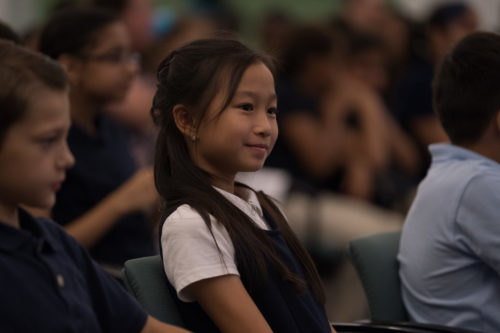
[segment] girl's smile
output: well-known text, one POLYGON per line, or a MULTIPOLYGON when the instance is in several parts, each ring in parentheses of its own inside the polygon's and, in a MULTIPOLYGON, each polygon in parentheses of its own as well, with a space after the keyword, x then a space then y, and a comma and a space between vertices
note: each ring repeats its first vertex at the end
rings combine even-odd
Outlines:
POLYGON ((269 147, 270 146, 263 144, 245 144, 245 146, 250 148, 256 151, 257 152, 264 154, 266 154, 265 158, 266 156, 267 158, 267 154, 269 147))

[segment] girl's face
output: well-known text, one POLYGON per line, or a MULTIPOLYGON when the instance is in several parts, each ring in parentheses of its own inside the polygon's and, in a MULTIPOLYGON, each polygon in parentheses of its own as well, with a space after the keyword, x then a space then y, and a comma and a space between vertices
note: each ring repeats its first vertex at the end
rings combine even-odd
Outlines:
POLYGON ((73 165, 74 159, 67 145, 66 140, 70 125, 69 104, 67 91, 56 91, 45 87, 37 90, 30 98, 27 111, 23 118, 11 126, 8 130, 0 148, 0 204, 5 209, 6 207, 15 208, 21 203, 40 208, 50 208, 55 202, 55 194, 65 178, 65 170, 73 165))
POLYGON ((70 76, 72 82, 73 88, 78 90, 90 97, 102 102, 108 102, 121 101, 125 96, 138 70, 138 59, 131 50, 131 45, 129 36, 125 26, 120 22, 115 22, 103 28, 100 32, 95 44, 87 50, 80 60, 80 65, 74 77, 70 76))
POLYGON ((233 98, 226 109, 220 112, 225 96, 225 92, 219 92, 212 101, 202 121, 199 125, 195 142, 190 144, 192 157, 197 165, 217 178, 226 179, 233 182, 236 172, 249 172, 256 171, 261 168, 272 149, 277 138, 278 130, 276 117, 277 103, 273 76, 270 70, 262 63, 257 63, 250 66, 244 73, 233 98))

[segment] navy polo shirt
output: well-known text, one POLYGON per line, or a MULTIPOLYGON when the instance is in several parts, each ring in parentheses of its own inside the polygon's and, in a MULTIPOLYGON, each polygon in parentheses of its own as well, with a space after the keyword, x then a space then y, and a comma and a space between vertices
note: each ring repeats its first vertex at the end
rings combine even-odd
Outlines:
MULTIPOLYGON (((122 128, 105 114, 99 114, 97 120, 97 132, 96 136, 91 136, 74 124, 71 128, 68 137, 68 144, 75 158, 75 165, 67 171, 66 179, 58 193, 56 203, 51 214, 55 222, 64 225, 78 218, 91 209, 107 196, 127 181, 136 171, 135 163, 131 155, 126 134, 122 128)), ((119 220, 99 242, 88 251, 98 263, 121 267, 126 260, 155 254, 151 224, 143 213, 137 212, 126 216, 119 220)))
POLYGON ((0 332, 140 332, 146 323, 147 314, 126 292, 113 278, 92 261, 85 249, 53 222, 45 219, 35 219, 20 209, 20 230, 0 222, 0 332))

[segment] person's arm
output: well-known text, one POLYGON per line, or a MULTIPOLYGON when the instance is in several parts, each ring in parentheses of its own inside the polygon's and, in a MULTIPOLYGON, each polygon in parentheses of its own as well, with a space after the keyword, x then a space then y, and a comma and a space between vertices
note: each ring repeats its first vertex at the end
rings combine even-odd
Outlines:
POLYGON ((149 211, 158 200, 158 195, 154 186, 153 173, 150 168, 140 170, 126 182, 121 186, 102 200, 95 206, 80 217, 64 226, 65 230, 82 244, 85 248, 90 248, 104 236, 114 225, 119 219, 128 214, 138 211, 149 211))
POLYGON ((229 235, 223 225, 212 219, 212 232, 210 232, 201 216, 193 208, 183 204, 167 218, 162 227, 161 239, 165 272, 170 282, 177 292, 179 299, 188 302, 197 301, 206 313, 222 332, 271 332, 270 328, 240 280, 234 257, 234 249, 229 235))
POLYGON ((147 319, 146 323, 144 327, 141 331, 141 333, 184 333, 188 332, 187 330, 174 326, 164 323, 160 321, 149 315, 147 319))
POLYGON ((361 126, 361 130, 358 135, 360 140, 358 144, 358 150, 367 158, 367 162, 371 165, 374 170, 381 170, 388 166, 389 160, 389 143, 390 138, 389 127, 387 123, 386 110, 379 96, 373 91, 367 88, 361 83, 352 80, 350 87, 346 93, 350 101, 351 105, 357 112, 361 126))
POLYGON ((219 277, 202 280, 194 283, 186 287, 186 291, 196 299, 203 309, 221 331, 222 332, 239 332, 243 333, 248 332, 272 332, 271 328, 247 292, 239 277, 235 275, 225 275, 219 277))

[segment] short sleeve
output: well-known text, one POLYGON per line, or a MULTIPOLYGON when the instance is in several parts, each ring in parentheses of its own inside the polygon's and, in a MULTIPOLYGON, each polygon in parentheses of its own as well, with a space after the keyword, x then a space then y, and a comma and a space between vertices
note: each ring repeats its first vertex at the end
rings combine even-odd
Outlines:
POLYGON ((235 261, 233 245, 226 229, 219 223, 212 218, 212 235, 201 216, 188 205, 182 205, 167 218, 162 228, 161 240, 164 268, 169 281, 176 290, 179 298, 183 301, 189 302, 195 300, 184 289, 192 283, 206 279, 226 275, 239 275, 235 261))
POLYGON ((500 257, 498 250, 500 247, 500 216, 499 212, 500 206, 500 174, 485 173, 475 177, 470 181, 465 190, 459 208, 457 218, 457 230, 464 235, 464 240, 469 248, 484 262, 496 272, 500 275, 500 257))

